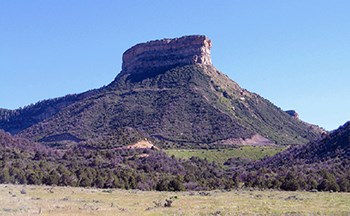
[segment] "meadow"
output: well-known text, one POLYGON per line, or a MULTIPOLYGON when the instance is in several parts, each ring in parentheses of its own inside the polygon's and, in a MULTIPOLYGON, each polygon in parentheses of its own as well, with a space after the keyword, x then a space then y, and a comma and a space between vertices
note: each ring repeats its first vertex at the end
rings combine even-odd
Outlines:
POLYGON ((2 184, 0 187, 0 215, 51 215, 55 216, 72 215, 190 215, 350 215, 350 193, 308 192, 263 191, 251 190, 183 192, 163 192, 131 190, 85 188, 71 187, 62 187, 11 185, 2 184), (167 207, 163 206, 167 203, 172 203, 167 207))
POLYGON ((168 155, 170 156, 174 155, 176 158, 187 159, 194 156, 204 159, 205 157, 208 161, 212 162, 214 161, 220 164, 222 164, 230 158, 237 158, 254 160, 258 160, 263 158, 267 156, 272 156, 286 149, 286 147, 276 146, 239 146, 241 147, 226 149, 173 149, 165 150, 168 155))

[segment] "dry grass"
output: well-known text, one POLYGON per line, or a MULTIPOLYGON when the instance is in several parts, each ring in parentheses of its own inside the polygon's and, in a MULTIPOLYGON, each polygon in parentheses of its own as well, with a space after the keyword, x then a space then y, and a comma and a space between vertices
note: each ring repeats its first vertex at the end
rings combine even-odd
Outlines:
POLYGON ((219 191, 201 192, 146 192, 131 190, 115 190, 91 189, 63 187, 32 186, 12 185, 0 185, 0 215, 97 215, 350 215, 350 193, 321 193, 299 192, 261 191, 239 191, 223 192, 219 191), (173 202, 171 207, 164 207, 165 199, 171 199, 173 202))

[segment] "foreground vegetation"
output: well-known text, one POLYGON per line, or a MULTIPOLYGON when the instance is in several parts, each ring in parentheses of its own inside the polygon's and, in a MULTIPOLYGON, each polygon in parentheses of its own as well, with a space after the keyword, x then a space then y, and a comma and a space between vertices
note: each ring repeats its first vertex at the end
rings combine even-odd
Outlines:
MULTIPOLYGON (((182 191, 187 190, 191 191, 239 189, 244 188, 253 188, 295 191, 303 190, 312 191, 350 192, 350 145, 349 141, 350 133, 350 122, 320 141, 302 146, 293 147, 271 157, 267 157, 261 160, 251 160, 253 154, 256 158, 259 152, 261 156, 261 149, 256 152, 252 151, 253 147, 242 148, 235 156, 231 150, 222 150, 219 155, 210 149, 208 156, 213 155, 224 158, 225 154, 232 154, 232 158, 228 159, 224 164, 220 164, 215 161, 211 162, 206 159, 191 156, 188 160, 170 156, 158 148, 144 149, 117 149, 99 150, 87 148, 83 146, 76 146, 66 150, 53 149, 38 143, 29 146, 29 141, 3 133, 0 137, 0 183, 8 184, 49 185, 85 187, 130 189, 166 191, 182 191), (238 156, 250 151, 250 158, 238 158, 238 156)), ((190 154, 190 150, 183 153, 190 154)))
POLYGON ((191 157, 187 160, 170 156, 163 151, 156 149, 125 149, 97 150, 78 146, 65 151, 53 149, 40 144, 28 145, 28 141, 17 138, 4 133, 2 139, 0 134, 0 161, 0 183, 8 184, 49 185, 85 187, 130 189, 168 191, 181 191, 223 190, 241 188, 255 188, 293 191, 300 190, 337 191, 350 192, 350 161, 347 155, 349 147, 347 143, 347 134, 334 145, 313 145, 313 148, 303 151, 307 146, 289 149, 274 156, 257 161, 251 160, 252 156, 256 157, 262 153, 261 149, 254 152, 254 147, 246 147, 241 150, 237 149, 236 156, 233 154, 235 150, 220 150, 220 154, 212 150, 208 150, 208 156, 216 154, 216 158, 227 156, 232 153, 232 158, 220 164, 216 161, 211 162, 199 157, 191 157), (251 151, 249 158, 238 158, 238 155, 242 155, 251 151), (317 154, 309 156, 312 151, 317 151, 317 154), (316 160, 318 154, 323 157, 316 160))
POLYGON ((187 159, 193 157, 197 157, 202 159, 206 159, 210 162, 216 162, 222 164, 231 158, 255 160, 258 160, 268 156, 272 156, 280 152, 285 149, 285 147, 277 146, 240 146, 240 147, 228 149, 211 149, 207 150, 199 149, 170 149, 165 152, 170 156, 174 155, 176 158, 187 159))
POLYGON ((250 215, 257 214, 262 215, 266 214, 281 215, 349 215, 350 211, 350 193, 337 193, 321 192, 317 193, 303 192, 259 191, 240 190, 227 192, 217 191, 203 192, 157 192, 153 191, 149 192, 134 190, 89 189, 83 188, 39 186, 7 185, 0 185, 0 215, 51 215, 55 216, 62 215, 250 215), (168 207, 164 207, 164 203, 168 203, 168 207))

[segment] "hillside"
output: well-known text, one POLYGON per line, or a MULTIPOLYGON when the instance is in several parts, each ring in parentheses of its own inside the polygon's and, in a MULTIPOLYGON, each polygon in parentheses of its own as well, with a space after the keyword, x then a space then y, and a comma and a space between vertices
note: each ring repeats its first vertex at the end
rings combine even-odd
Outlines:
MULTIPOLYGON (((313 142, 303 145, 293 147, 272 157, 265 158, 264 160, 252 163, 239 172, 243 173, 240 177, 242 182, 245 182, 246 185, 261 187, 275 187, 287 190, 294 190, 305 189, 310 190, 315 189, 320 190, 343 191, 350 191, 350 123, 348 122, 328 135, 323 139, 317 142, 313 142), (250 173, 247 177, 244 172, 250 173)), ((237 173, 239 169, 232 167, 233 171, 237 173)))
POLYGON ((347 122, 336 130, 332 131, 331 133, 321 140, 317 142, 312 142, 305 145, 296 146, 285 151, 273 157, 269 158, 265 162, 267 166, 276 167, 282 165, 289 166, 302 164, 300 165, 308 164, 308 165, 317 163, 318 165, 323 164, 333 164, 340 161, 344 163, 346 161, 350 161, 350 122, 347 122))
POLYGON ((244 89, 215 68, 211 63, 210 55, 211 41, 204 36, 188 36, 182 38, 158 40, 136 45, 125 52, 123 56, 123 67, 121 72, 112 83, 99 89, 76 95, 69 95, 61 98, 46 100, 22 109, 12 111, 6 110, 0 110, 0 128, 28 139, 60 148, 68 148, 76 145, 90 148, 105 149, 114 148, 131 144, 143 139, 147 139, 159 146, 167 148, 173 147, 194 148, 222 145, 230 145, 241 144, 245 145, 300 144, 319 139, 323 131, 317 127, 303 122, 291 116, 260 96, 244 89))
POLYGON ((24 152, 28 153, 33 154, 36 152, 41 152, 48 151, 48 148, 43 145, 39 143, 36 143, 24 138, 16 137, 15 137, 8 133, 2 130, 0 130, 0 151, 15 152, 15 151, 20 152, 24 152))
POLYGON ((99 90, 91 90, 93 91, 88 91, 81 94, 77 94, 67 95, 62 97, 40 101, 34 104, 29 105, 25 107, 14 110, 0 109, 0 128, 12 134, 16 134, 25 129, 40 122, 53 116, 61 110, 74 103, 81 100, 98 91, 99 90))

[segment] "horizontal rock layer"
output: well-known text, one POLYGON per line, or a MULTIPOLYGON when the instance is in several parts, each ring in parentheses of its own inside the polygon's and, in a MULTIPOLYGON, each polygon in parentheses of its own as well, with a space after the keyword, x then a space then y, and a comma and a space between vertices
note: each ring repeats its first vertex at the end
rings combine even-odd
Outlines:
POLYGON ((126 51, 123 55, 122 73, 140 73, 171 69, 172 67, 194 64, 200 64, 211 65, 210 49, 212 45, 210 40, 206 36, 196 35, 194 36, 188 36, 172 39, 165 39, 152 41, 135 45, 126 51))

